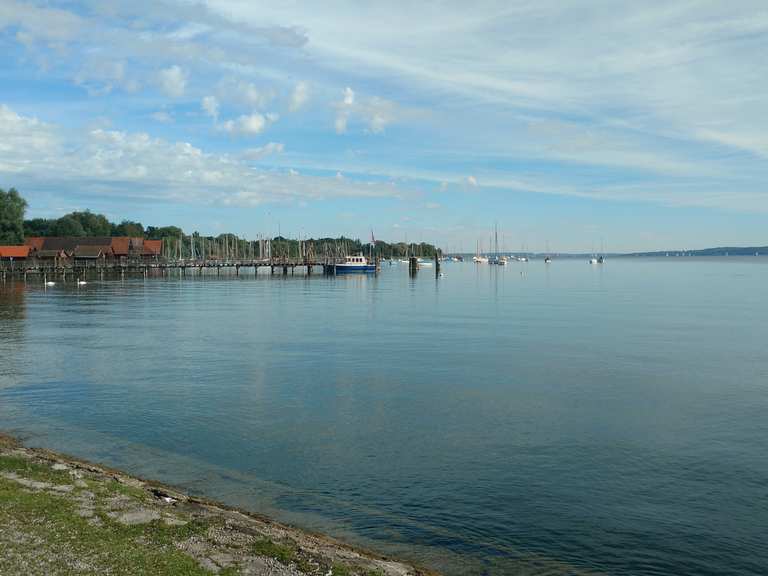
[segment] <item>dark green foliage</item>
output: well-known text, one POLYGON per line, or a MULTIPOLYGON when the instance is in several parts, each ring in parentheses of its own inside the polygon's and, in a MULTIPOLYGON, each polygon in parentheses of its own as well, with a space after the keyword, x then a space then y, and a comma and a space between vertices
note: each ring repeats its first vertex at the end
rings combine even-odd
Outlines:
POLYGON ((81 225, 84 231, 84 236, 110 236, 113 226, 104 215, 95 214, 87 210, 83 212, 73 212, 68 216, 78 221, 81 225))
MULTIPOLYGON (((111 236, 114 226, 104 215, 96 214, 86 210, 82 212, 73 212, 57 219, 47 219, 37 218, 23 222, 25 237, 36 236, 111 236)), ((144 235, 140 232, 139 236, 144 235)))
POLYGON ((179 228, 175 226, 158 227, 148 226, 146 229, 146 238, 156 240, 168 238, 179 238, 183 235, 183 231, 179 228))
POLYGON ((142 223, 124 220, 118 225, 112 225, 112 236, 144 237, 145 233, 142 223))
POLYGON ((13 187, 6 192, 0 188, 0 244, 22 244, 24 237, 24 229, 23 227, 25 211, 27 207, 27 203, 13 187))
POLYGON ((35 218, 30 220, 25 220, 23 224, 24 228, 24 237, 43 236, 54 236, 54 226, 58 223, 56 219, 35 218))
POLYGON ((52 227, 52 236, 77 236, 79 237, 86 236, 85 230, 79 220, 75 218, 71 215, 67 215, 55 221, 52 227))

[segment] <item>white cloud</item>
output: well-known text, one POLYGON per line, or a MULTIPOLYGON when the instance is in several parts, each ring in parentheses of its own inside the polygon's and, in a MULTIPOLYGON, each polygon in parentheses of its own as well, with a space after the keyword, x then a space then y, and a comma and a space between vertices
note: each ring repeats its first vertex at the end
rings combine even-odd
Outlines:
POLYGON ((5 105, 0 104, 0 173, 17 173, 32 170, 40 160, 57 154, 61 150, 58 136, 52 127, 34 118, 21 116, 5 105))
MULTIPOLYGON (((337 134, 342 134, 347 131, 349 122, 353 118, 358 118, 367 124, 367 131, 374 134, 381 134, 388 125, 394 121, 398 115, 398 109, 393 102, 376 96, 363 99, 358 98, 354 90, 347 86, 343 92, 342 99, 334 105, 336 109, 336 114, 334 126, 337 134)), ((415 115, 415 113, 409 113, 408 115, 415 115)))
POLYGON ((26 3, 22 3, 15 0, 4 0, 0 7, 0 29, 10 26, 17 26, 21 29, 17 39, 29 44, 40 41, 56 44, 76 39, 86 25, 81 17, 71 12, 60 9, 45 7, 39 7, 26 3))
POLYGON ((309 97, 309 88, 307 83, 303 81, 299 81, 295 86, 292 92, 289 105, 289 110, 293 112, 300 110, 306 103, 309 97))
POLYGON ((355 93, 350 87, 346 87, 343 93, 342 100, 336 104, 337 111, 335 121, 335 130, 337 134, 342 134, 346 132, 349 118, 351 114, 354 105, 355 93))
POLYGON ((205 96, 201 102, 201 108, 205 113, 216 121, 218 120, 219 110, 219 102, 215 96, 205 96))
POLYGON ((168 68, 162 69, 159 73, 159 83, 162 90, 166 95, 172 98, 180 98, 185 94, 187 82, 187 73, 176 64, 168 68))
POLYGON ((229 120, 220 125, 220 129, 231 134, 254 135, 261 133, 267 125, 268 119, 263 115, 255 111, 253 114, 241 116, 235 120, 229 120))
POLYGON ((244 151, 241 155, 242 158, 248 160, 259 160, 267 156, 275 154, 281 154, 284 150, 284 144, 280 143, 270 142, 263 146, 255 148, 251 148, 244 151))
POLYGON ((345 112, 338 112, 334 123, 336 134, 342 134, 346 132, 349 113, 345 112))
MULTIPOLYGON (((160 201, 246 206, 267 202, 296 202, 334 197, 376 197, 401 195, 402 191, 383 184, 360 182, 352 179, 301 175, 296 172, 260 171, 230 155, 209 153, 187 142, 172 142, 146 134, 102 129, 90 130, 71 140, 71 133, 19 114, 4 105, 0 105, 0 176, 12 175, 20 189, 36 189, 41 186, 72 189, 81 194, 100 197, 142 198, 160 201)), ((276 153, 282 150, 282 144, 270 143, 261 148, 276 153)))
POLYGON ((217 95, 220 100, 228 102, 238 107, 245 108, 250 110, 259 109, 263 109, 269 105, 275 98, 275 91, 271 88, 262 88, 257 86, 252 82, 233 76, 227 76, 218 82, 217 89, 217 95))
POLYGON ((141 87, 138 80, 129 76, 126 70, 126 63, 105 58, 101 55, 91 55, 82 65, 73 78, 76 85, 83 86, 91 96, 99 96, 108 94, 116 88, 121 88, 127 92, 135 92, 141 87))
POLYGON ((355 93, 350 87, 346 87, 344 91, 343 99, 342 104, 349 107, 353 105, 355 100, 355 93))

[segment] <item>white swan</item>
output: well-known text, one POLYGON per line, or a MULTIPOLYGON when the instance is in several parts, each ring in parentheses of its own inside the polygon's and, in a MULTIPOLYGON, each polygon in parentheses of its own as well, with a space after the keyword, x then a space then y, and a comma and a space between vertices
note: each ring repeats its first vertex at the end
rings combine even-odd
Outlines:
POLYGON ((87 282, 79 279, 77 281, 77 285, 82 286, 87 284, 87 282))
POLYGON ((44 284, 47 286, 55 286, 56 284, 56 283, 52 281, 48 281, 44 284))

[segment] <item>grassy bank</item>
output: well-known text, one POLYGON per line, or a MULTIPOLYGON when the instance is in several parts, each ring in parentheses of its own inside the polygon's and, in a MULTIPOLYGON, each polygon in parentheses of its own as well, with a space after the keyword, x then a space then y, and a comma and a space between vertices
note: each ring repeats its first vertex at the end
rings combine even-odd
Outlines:
POLYGON ((261 575, 386 576, 427 575, 424 571, 354 549, 322 536, 314 535, 185 494, 161 485, 147 482, 122 473, 44 450, 25 448, 12 438, 0 435, 0 574, 57 575, 109 574, 118 575, 261 575))

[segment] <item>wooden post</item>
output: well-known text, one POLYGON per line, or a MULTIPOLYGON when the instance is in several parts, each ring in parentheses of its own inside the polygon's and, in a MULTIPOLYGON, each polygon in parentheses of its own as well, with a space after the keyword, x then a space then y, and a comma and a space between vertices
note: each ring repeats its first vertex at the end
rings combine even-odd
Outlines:
POLYGON ((439 276, 440 272, 440 262, 439 257, 437 252, 435 252, 435 266, 436 276, 439 276))
POLYGON ((412 255, 409 259, 409 274, 413 276, 417 273, 418 267, 418 262, 417 257, 413 256, 412 255))

